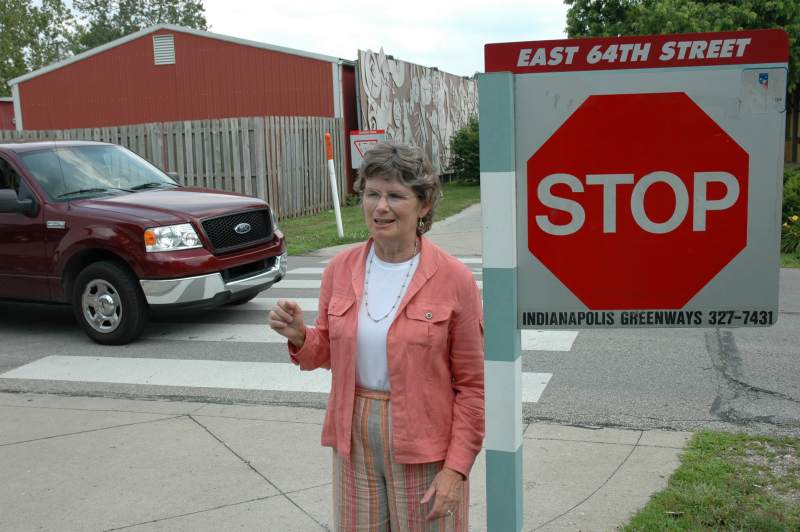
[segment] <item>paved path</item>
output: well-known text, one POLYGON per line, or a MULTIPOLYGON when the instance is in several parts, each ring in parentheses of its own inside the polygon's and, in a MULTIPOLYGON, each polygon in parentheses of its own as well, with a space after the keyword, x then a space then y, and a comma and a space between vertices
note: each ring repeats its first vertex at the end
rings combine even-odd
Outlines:
MULTIPOLYGON (((98 531, 102 530, 173 531, 263 530, 280 532, 324 530, 331 526, 330 451, 318 445, 323 413, 318 409, 264 405, 241 405, 159 400, 151 401, 56 395, 0 393, 0 468, 4 473, 0 489, 0 530, 98 531)), ((647 501, 649 494, 663 486, 689 433, 603 429, 594 430, 535 423, 527 427, 524 434, 525 530, 611 530, 647 501)), ((471 475, 471 530, 485 530, 484 458, 482 453, 471 475)))

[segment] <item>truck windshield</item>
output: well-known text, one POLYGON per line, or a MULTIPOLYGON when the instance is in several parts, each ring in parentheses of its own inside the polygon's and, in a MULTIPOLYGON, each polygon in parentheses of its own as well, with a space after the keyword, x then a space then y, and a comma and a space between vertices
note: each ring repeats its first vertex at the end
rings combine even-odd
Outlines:
POLYGON ((153 165, 125 148, 113 145, 88 145, 86 146, 57 146, 53 148, 21 153, 20 158, 28 171, 41 185, 52 200, 67 200, 111 194, 118 194, 163 187, 177 187, 177 183, 153 165))

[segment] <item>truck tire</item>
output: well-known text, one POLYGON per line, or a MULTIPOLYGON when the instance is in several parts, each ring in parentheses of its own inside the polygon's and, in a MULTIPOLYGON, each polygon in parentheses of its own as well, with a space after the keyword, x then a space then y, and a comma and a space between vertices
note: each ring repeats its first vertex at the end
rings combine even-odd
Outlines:
POLYGON ((75 317, 90 338, 98 343, 106 345, 122 345, 131 342, 142 332, 148 317, 148 307, 138 281, 134 275, 122 266, 110 261, 91 263, 79 273, 74 283, 72 297, 72 306, 75 317))

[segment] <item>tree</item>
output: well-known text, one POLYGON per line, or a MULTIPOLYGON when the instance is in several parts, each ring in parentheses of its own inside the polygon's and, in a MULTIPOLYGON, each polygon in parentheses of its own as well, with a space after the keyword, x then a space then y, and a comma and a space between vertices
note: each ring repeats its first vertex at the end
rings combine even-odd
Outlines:
POLYGON ((479 123, 477 117, 473 116, 469 118, 467 124, 456 132, 451 138, 450 143, 450 148, 452 156, 451 161, 451 167, 457 180, 467 182, 479 182, 480 176, 479 149, 479 123))
POLYGON ((25 56, 25 48, 32 42, 35 31, 30 21, 31 6, 30 1, 22 0, 6 0, 0 4, 0 95, 9 96, 10 90, 6 83, 8 80, 23 74, 28 70, 25 56))
POLYGON ((651 34, 702 32, 770 28, 783 28, 789 33, 790 45, 789 93, 795 93, 800 83, 800 13, 800 3, 796 0, 565 0, 565 4, 569 5, 566 30, 570 37, 589 36, 640 35, 651 34))
POLYGON ((72 46, 73 53, 79 53, 156 24, 167 23, 203 30, 208 28, 202 0, 74 0, 73 4, 79 15, 80 25, 72 46))
POLYGON ((40 6, 36 6, 32 0, 3 0, 0 4, 0 95, 6 96, 10 94, 10 87, 6 84, 9 80, 68 56, 71 33, 70 27, 73 20, 71 13, 61 0, 43 0, 40 6))
POLYGON ((40 7, 36 8, 33 14, 37 31, 37 36, 30 48, 30 54, 27 61, 29 69, 34 70, 66 58, 71 55, 71 47, 75 34, 73 28, 75 24, 75 19, 71 10, 66 6, 62 0, 42 0, 40 7))

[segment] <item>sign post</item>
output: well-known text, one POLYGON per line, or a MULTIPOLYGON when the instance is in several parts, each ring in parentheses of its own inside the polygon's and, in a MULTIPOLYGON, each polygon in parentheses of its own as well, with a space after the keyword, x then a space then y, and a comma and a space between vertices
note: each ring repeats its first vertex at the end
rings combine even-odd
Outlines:
POLYGON ((788 35, 780 29, 751 31, 490 44, 485 47, 486 74, 480 76, 481 190, 484 231, 484 289, 486 368, 487 525, 490 531, 522 530, 522 458, 519 329, 564 329, 650 327, 740 327, 773 325, 777 319, 780 226, 788 48, 788 35))
POLYGON ((481 75, 477 81, 480 94, 479 112, 481 197, 483 232, 482 238, 485 353, 486 466, 487 521, 491 531, 518 531, 522 529, 522 455, 521 334, 516 324, 517 293, 516 204, 516 176, 515 167, 513 76, 507 73, 481 75))
POLYGON ((326 154, 331 192, 337 229, 337 234, 340 239, 344 237, 342 219, 339 199, 337 182, 336 178, 331 133, 325 133, 326 154))

